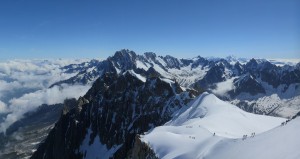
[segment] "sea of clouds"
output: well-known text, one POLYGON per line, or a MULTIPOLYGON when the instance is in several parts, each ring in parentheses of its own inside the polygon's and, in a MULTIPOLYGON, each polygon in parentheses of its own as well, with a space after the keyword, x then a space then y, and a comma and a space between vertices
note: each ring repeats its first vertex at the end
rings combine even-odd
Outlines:
POLYGON ((53 83, 70 78, 79 72, 70 73, 66 73, 61 68, 64 66, 71 64, 76 64, 88 61, 87 59, 75 60, 66 60, 58 59, 56 60, 13 60, 0 62, 0 132, 4 132, 14 122, 22 118, 25 113, 34 110, 39 106, 43 104, 53 104, 62 103, 67 98, 77 98, 85 94, 90 87, 90 85, 79 85, 81 84, 70 85, 64 84, 60 86, 56 86, 49 88, 53 83))

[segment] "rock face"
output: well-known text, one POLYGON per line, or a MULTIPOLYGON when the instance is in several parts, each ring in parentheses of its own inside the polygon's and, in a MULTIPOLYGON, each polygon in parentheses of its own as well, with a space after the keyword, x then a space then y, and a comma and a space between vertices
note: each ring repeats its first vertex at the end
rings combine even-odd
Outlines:
POLYGON ((215 65, 208 70, 205 76, 201 80, 197 81, 194 85, 194 87, 198 89, 201 88, 206 88, 206 89, 213 85, 213 84, 227 80, 226 79, 224 75, 225 69, 225 68, 223 64, 219 64, 221 65, 215 65))
POLYGON ((137 135, 135 139, 134 147, 133 148, 132 153, 128 155, 128 158, 133 159, 158 159, 158 157, 156 156, 154 151, 145 143, 140 140, 139 135, 137 135))
POLYGON ((256 80, 255 79, 252 75, 248 73, 233 81, 235 82, 233 83, 236 89, 230 91, 229 94, 232 96, 236 96, 244 92, 247 92, 252 95, 257 95, 255 94, 262 93, 262 94, 266 93, 264 89, 260 83, 256 80))
POLYGON ((80 98, 77 102, 68 102, 60 119, 48 136, 44 143, 43 142, 31 158, 35 159, 42 158, 48 159, 70 158, 74 159, 79 158, 84 158, 86 152, 81 151, 82 143, 86 136, 89 128, 92 131, 89 137, 89 143, 99 142, 107 147, 107 151, 119 147, 111 155, 112 158, 125 158, 130 150, 133 148, 135 136, 140 133, 147 131, 156 126, 161 125, 170 119, 173 113, 188 103, 195 96, 187 91, 183 92, 179 85, 173 82, 169 82, 157 77, 149 78, 145 81, 143 81, 130 72, 126 72, 121 75, 114 73, 107 73, 97 80, 84 97, 80 98), (98 138, 100 141, 94 141, 98 138), (76 106, 68 106, 70 104, 76 106))

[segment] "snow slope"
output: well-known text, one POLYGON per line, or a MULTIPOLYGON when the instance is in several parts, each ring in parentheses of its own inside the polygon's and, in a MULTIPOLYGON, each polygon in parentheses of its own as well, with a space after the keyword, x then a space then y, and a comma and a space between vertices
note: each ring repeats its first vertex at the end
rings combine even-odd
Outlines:
POLYGON ((229 159, 239 158, 244 159, 254 159, 252 158, 261 159, 300 159, 300 153, 299 149, 300 145, 300 141, 299 137, 300 131, 300 118, 296 118, 295 120, 290 121, 287 125, 278 127, 270 131, 261 134, 255 137, 244 141, 238 140, 239 141, 230 140, 226 140, 220 143, 213 148, 206 158, 209 159, 220 159, 218 158, 229 159))
POLYGON ((175 114, 174 118, 163 126, 154 129, 146 135, 141 136, 141 140, 146 143, 152 148, 159 158, 207 158, 207 156, 216 153, 220 149, 226 146, 227 143, 236 143, 234 142, 242 143, 251 139, 242 140, 243 135, 247 135, 249 136, 254 132, 258 135, 280 125, 280 124, 287 119, 260 115, 257 115, 245 112, 237 107, 226 102, 222 101, 212 94, 204 93, 197 98, 187 107, 182 109, 175 114), (212 136, 214 132, 217 136, 212 136), (218 147, 215 152, 215 147, 218 147))

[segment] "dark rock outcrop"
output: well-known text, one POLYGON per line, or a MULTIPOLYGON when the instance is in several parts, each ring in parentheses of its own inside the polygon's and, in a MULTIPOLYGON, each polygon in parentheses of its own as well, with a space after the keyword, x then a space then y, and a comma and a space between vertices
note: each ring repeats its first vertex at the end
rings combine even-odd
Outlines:
POLYGON ((159 159, 156 155, 154 151, 145 143, 141 141, 139 135, 138 135, 135 137, 135 141, 134 146, 132 151, 128 156, 127 158, 132 159, 159 159))
POLYGON ((85 157, 85 152, 79 151, 83 140, 84 140, 89 128, 92 132, 89 138, 90 144, 94 143, 97 135, 100 139, 99 142, 106 146, 108 150, 118 146, 118 148, 111 158, 125 158, 133 147, 136 135, 146 131, 156 126, 163 124, 171 118, 173 113, 188 103, 194 97, 193 92, 183 92, 178 84, 174 83, 167 83, 158 77, 148 78, 146 82, 140 80, 129 72, 125 72, 122 76, 115 73, 106 73, 94 83, 92 88, 88 91, 86 95, 78 100, 74 106, 63 114, 45 141, 32 156, 32 159, 42 158, 57 159, 63 158, 66 159, 71 158, 73 159, 85 157))

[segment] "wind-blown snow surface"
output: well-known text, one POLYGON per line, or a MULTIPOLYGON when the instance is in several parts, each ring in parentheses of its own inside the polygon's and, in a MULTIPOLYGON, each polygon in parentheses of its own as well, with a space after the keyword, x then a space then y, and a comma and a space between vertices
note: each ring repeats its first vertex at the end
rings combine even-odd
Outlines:
POLYGON ((221 142, 213 148, 206 158, 209 159, 220 159, 218 158, 227 159, 232 159, 236 158, 245 159, 254 159, 252 158, 259 159, 300 159, 300 153, 299 149, 300 145, 299 139, 300 129, 300 118, 295 118, 297 119, 291 121, 287 125, 278 127, 255 137, 244 141, 238 140, 239 141, 231 140, 225 140, 221 142))
MULTIPOLYGON (((256 137, 245 140, 241 140, 244 134, 249 136, 254 132, 258 135, 280 125, 280 124, 287 119, 260 115, 257 115, 245 112, 237 107, 226 102, 222 101, 212 94, 204 93, 194 100, 191 105, 178 111, 174 118, 163 126, 155 128, 147 134, 141 137, 141 140, 150 145, 159 158, 203 158, 214 153, 218 153, 217 150, 221 149, 229 144, 239 143, 242 145, 250 140, 256 140, 256 137), (214 132, 217 136, 212 136, 214 132)), ((228 157, 229 158, 244 158, 237 155, 228 157)), ((250 147, 245 147, 246 151, 250 147)), ((218 158, 224 158, 223 156, 218 158)))

